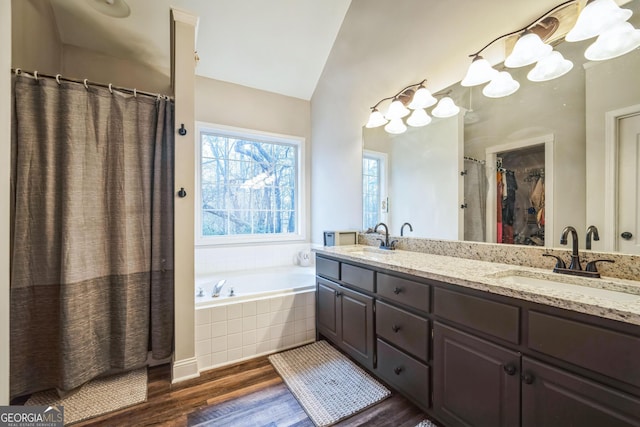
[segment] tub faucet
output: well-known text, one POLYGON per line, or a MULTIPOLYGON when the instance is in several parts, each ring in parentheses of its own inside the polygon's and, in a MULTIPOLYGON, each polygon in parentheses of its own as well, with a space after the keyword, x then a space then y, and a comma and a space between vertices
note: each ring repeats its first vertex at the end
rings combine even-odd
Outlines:
POLYGON ((401 227, 401 231, 400 236, 403 237, 404 230, 405 226, 408 226, 410 231, 413 232, 413 230, 412 226, 409 222, 405 222, 401 227))
POLYGON ((593 235, 593 240, 598 241, 599 241, 599 236, 597 227, 593 225, 592 225, 587 228, 586 237, 586 249, 591 251, 592 247, 592 237, 593 235))
POLYGON ((215 284, 213 288, 212 297, 219 297, 222 289, 226 282, 226 280, 224 279, 222 279, 215 284))
POLYGON ((572 252, 571 261, 569 266, 569 270, 576 270, 581 271, 582 269, 580 262, 578 248, 578 237, 577 232, 575 228, 571 226, 566 226, 563 230, 560 241, 560 245, 567 245, 567 239, 569 231, 572 237, 572 252))

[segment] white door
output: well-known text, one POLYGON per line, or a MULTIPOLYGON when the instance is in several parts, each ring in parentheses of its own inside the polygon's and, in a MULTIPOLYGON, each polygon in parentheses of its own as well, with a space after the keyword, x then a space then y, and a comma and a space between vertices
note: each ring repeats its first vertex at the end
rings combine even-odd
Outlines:
POLYGON ((619 157, 618 180, 618 208, 617 247, 621 253, 640 254, 640 198, 638 194, 640 187, 640 113, 619 119, 619 157))

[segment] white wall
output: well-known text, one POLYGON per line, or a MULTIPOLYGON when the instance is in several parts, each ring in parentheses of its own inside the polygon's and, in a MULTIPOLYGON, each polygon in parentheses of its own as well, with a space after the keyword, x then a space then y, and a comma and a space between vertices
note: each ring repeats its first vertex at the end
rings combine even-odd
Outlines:
POLYGON ((0 171, 2 171, 2 178, 0 188, 0 405, 9 405, 9 345, 10 341, 9 324, 10 301, 9 270, 10 261, 9 246, 10 225, 9 221, 10 191, 9 183, 10 165, 11 113, 11 77, 8 71, 11 66, 11 3, 3 0, 0 4, 0 69, 5 71, 0 75, 0 171))
POLYGON ((52 7, 48 1, 32 0, 11 0, 12 7, 11 14, 13 24, 12 29, 12 67, 30 71, 37 71, 47 74, 53 74, 60 73, 62 68, 62 47, 54 20, 52 7))
POLYGON ((550 7, 557 5, 557 1, 547 0, 526 3, 503 0, 482 1, 466 0, 456 2, 413 0, 394 1, 382 0, 353 0, 341 28, 312 98, 312 210, 313 214, 312 239, 314 243, 322 243, 322 231, 333 229, 361 229, 361 173, 362 127, 367 121, 369 108, 382 98, 392 95, 405 86, 429 78, 427 86, 433 93, 462 79, 469 64, 468 54, 476 51, 495 36, 506 33, 525 25, 550 7), (450 16, 463 12, 453 23, 450 16))
POLYGON ((311 144, 310 105, 308 101, 202 77, 196 77, 195 112, 197 121, 246 129, 305 138, 305 164, 306 178, 304 182, 304 192, 306 196, 305 211, 305 229, 306 239, 300 242, 269 244, 200 246, 196 250, 196 276, 207 275, 215 272, 268 267, 282 265, 293 264, 294 255, 309 248, 310 204, 310 160, 311 144))

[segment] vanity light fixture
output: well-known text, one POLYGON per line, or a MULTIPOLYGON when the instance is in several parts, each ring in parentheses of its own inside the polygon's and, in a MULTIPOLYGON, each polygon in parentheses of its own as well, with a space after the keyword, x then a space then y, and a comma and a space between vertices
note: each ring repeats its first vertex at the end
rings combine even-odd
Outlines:
POLYGON ((438 102, 437 98, 425 87, 426 79, 420 82, 407 86, 394 95, 382 99, 371 108, 371 112, 367 123, 364 127, 373 128, 385 125, 384 129, 389 133, 394 134, 401 134, 407 130, 407 125, 414 127, 419 127, 427 125, 431 123, 432 119, 425 109, 439 103, 433 111, 434 116, 441 118, 450 117, 458 113, 460 109, 456 106, 451 98, 445 97, 438 102), (390 100, 392 101, 385 114, 381 113, 378 108, 382 103, 390 100), (406 120, 406 125, 402 119, 410 114, 411 114, 406 120))
POLYGON ((519 89, 520 85, 507 71, 500 71, 491 81, 488 85, 484 87, 482 92, 486 97, 495 98, 505 97, 514 93, 519 89))
POLYGON ((617 24, 611 28, 601 33, 593 44, 588 47, 585 51, 585 56, 587 60, 599 61, 611 59, 625 54, 635 49, 640 46, 640 29, 635 29, 632 24, 624 21, 617 24))
POLYGON ((573 62, 564 58, 560 52, 556 51, 552 51, 548 55, 538 61, 536 65, 527 75, 528 80, 535 82, 539 82, 551 80, 561 76, 569 72, 573 67, 573 62))
POLYGON ((552 47, 544 43, 540 37, 536 34, 525 30, 525 32, 517 41, 511 54, 505 59, 504 64, 506 67, 515 68, 526 66, 534 63, 551 53, 552 47))
POLYGON ((586 5, 579 15, 575 25, 565 36, 565 41, 574 42, 585 40, 597 36, 618 23, 626 21, 631 17, 633 11, 626 9, 622 9, 616 4, 614 0, 593 0, 586 5))
POLYGON ((460 111, 460 109, 449 96, 445 96, 439 101, 437 106, 432 110, 432 116, 440 118, 446 118, 451 117, 457 115, 460 111))
POLYGON ((471 87, 489 82, 498 72, 498 71, 493 68, 488 61, 478 54, 476 54, 464 78, 460 84, 466 87, 471 87))

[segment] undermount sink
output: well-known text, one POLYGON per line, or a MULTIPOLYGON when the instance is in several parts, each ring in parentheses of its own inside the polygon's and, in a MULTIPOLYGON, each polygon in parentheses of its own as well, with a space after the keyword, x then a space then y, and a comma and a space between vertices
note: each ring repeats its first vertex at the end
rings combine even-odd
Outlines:
POLYGON ((370 255, 374 254, 389 255, 393 254, 394 252, 393 250, 381 249, 376 247, 368 246, 351 246, 353 247, 344 248, 345 251, 351 254, 370 255))
POLYGON ((606 299, 617 302, 630 303, 640 302, 640 287, 620 283, 605 279, 584 279, 553 274, 537 274, 532 272, 520 270, 514 270, 493 275, 493 277, 501 281, 515 284, 560 291, 568 291, 574 293, 578 293, 585 296, 606 299))

